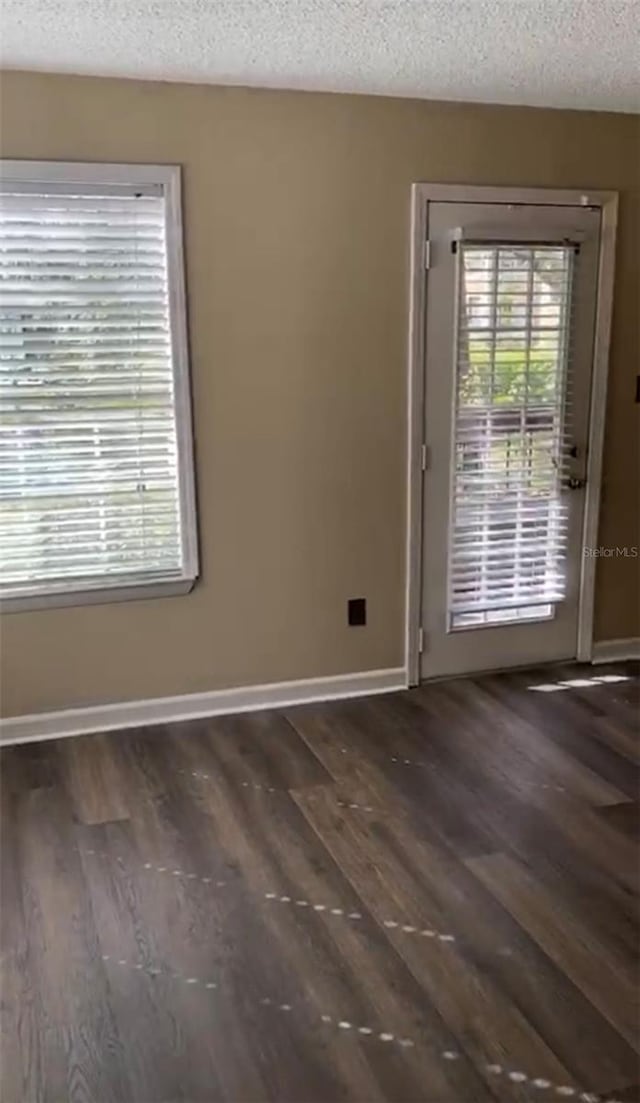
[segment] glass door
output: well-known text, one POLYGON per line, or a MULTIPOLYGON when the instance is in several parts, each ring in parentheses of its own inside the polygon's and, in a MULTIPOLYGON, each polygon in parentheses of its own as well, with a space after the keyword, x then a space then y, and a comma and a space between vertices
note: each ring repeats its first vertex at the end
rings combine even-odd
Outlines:
POLYGON ((432 457, 424 486, 423 626, 426 634, 421 673, 432 676, 574 657, 576 649, 582 525, 600 213, 583 208, 431 203, 429 233, 435 263, 429 273, 426 337, 425 437, 432 457))

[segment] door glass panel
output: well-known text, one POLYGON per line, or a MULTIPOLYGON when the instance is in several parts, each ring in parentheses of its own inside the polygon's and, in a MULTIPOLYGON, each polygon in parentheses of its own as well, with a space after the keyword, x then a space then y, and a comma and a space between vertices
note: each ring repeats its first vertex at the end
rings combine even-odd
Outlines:
POLYGON ((565 599, 567 587, 568 506, 561 489, 568 457, 571 295, 575 250, 573 245, 459 243, 458 250, 458 279, 455 370, 454 451, 450 512, 448 618, 451 630, 552 617, 557 604, 565 599))

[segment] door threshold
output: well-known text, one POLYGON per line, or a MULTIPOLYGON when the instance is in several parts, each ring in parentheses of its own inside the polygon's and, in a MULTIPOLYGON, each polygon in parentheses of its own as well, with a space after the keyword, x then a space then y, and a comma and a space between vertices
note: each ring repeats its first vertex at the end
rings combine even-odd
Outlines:
POLYGON ((446 681, 466 679, 464 680, 474 679, 489 675, 506 674, 545 669, 562 665, 576 665, 585 666, 590 669, 592 664, 588 662, 581 662, 574 656, 569 658, 547 660, 534 663, 529 662, 522 664, 505 667, 483 668, 473 671, 458 673, 436 675, 421 677, 418 685, 410 688, 446 681))

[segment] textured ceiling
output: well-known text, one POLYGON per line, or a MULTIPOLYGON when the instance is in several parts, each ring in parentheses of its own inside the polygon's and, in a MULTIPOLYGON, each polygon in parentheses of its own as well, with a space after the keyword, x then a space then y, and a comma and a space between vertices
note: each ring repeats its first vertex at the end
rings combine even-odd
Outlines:
POLYGON ((0 62, 4 67, 183 81, 368 93, 456 100, 628 111, 640 111, 640 0, 0 0, 0 62))

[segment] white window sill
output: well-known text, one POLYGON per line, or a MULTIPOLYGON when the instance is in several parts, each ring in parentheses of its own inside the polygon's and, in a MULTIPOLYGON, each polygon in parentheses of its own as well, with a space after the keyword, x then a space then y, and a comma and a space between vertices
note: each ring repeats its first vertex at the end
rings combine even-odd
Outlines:
POLYGON ((52 592, 0 598, 0 613, 15 613, 63 607, 104 604, 134 600, 149 600, 157 598, 185 595, 194 588, 196 579, 173 580, 105 587, 81 590, 52 592))

